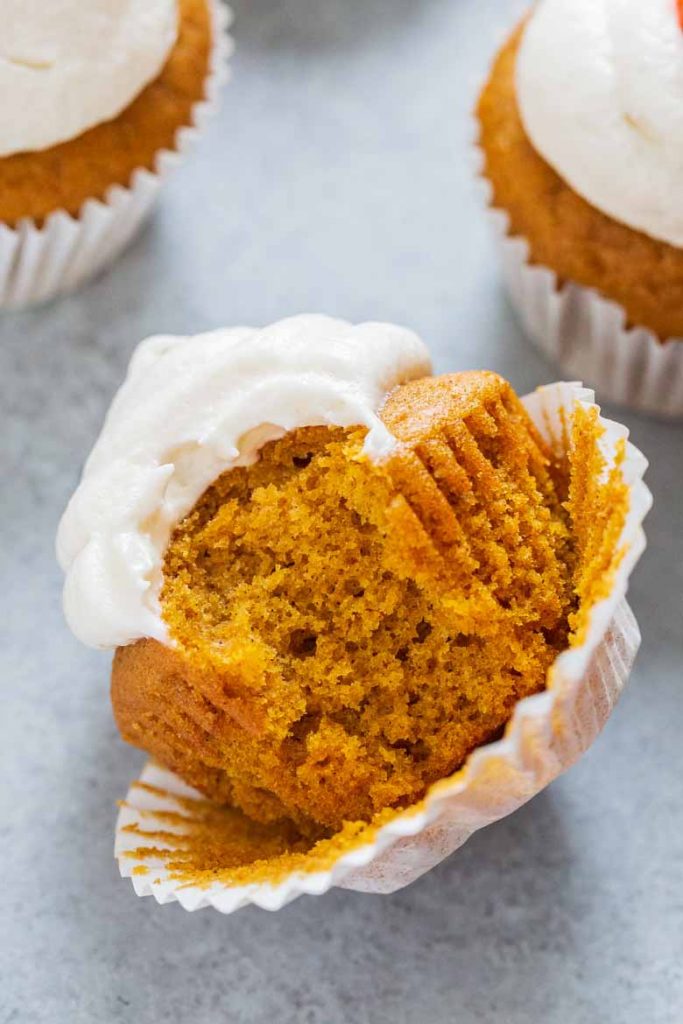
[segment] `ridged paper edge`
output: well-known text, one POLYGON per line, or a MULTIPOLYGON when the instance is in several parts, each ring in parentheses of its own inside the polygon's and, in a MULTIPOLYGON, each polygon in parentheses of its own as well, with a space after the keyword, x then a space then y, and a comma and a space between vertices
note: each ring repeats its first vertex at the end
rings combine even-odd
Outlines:
POLYGON ((660 339, 645 327, 628 327, 625 308, 596 291, 574 282, 560 283, 557 274, 548 267, 530 262, 530 246, 525 238, 511 233, 510 220, 506 211, 494 205, 493 189, 484 172, 485 158, 475 141, 474 163, 483 203, 496 242, 502 273, 511 302, 526 334, 542 352, 567 376, 583 380, 596 389, 600 399, 637 411, 668 419, 683 417, 683 338, 660 339))

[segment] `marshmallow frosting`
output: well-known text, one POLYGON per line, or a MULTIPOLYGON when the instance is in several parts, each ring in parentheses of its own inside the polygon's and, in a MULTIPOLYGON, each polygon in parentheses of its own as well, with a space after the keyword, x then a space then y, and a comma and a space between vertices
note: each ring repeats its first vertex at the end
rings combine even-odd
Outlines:
POLYGON ((683 247, 683 28, 679 20, 676 0, 539 0, 525 29, 517 63, 517 97, 524 127, 534 147, 573 189, 594 206, 621 223, 677 247, 683 247))
POLYGON ((96 125, 116 117, 159 74, 176 39, 178 16, 176 0, 48 0, 0 0, 0 96, 0 157, 19 152, 42 150, 77 136, 96 125))
POLYGON ((322 316, 307 315, 287 319, 260 330, 238 326, 189 337, 156 336, 141 343, 132 357, 126 379, 114 399, 100 435, 85 466, 81 480, 60 522, 56 553, 65 572, 64 609, 71 630, 86 644, 102 648, 124 645, 144 637, 170 643, 158 600, 163 582, 163 558, 173 529, 195 504, 209 485, 226 469, 255 463, 261 445, 294 429, 308 425, 367 426, 365 450, 370 458, 380 459, 390 452, 396 442, 376 414, 388 393, 395 385, 430 373, 430 359, 424 344, 409 330, 382 323, 352 324, 322 316))

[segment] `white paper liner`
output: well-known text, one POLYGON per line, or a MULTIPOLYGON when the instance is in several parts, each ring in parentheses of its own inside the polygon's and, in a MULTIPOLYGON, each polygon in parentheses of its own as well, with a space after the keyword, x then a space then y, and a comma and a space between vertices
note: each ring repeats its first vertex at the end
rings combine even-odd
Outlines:
POLYGON ((41 227, 29 218, 20 221, 15 229, 0 223, 0 308, 14 309, 49 300, 59 294, 73 290, 105 268, 131 240, 149 212, 167 175, 180 164, 205 127, 207 120, 216 112, 221 87, 228 77, 228 61, 233 49, 232 38, 226 33, 232 19, 232 11, 219 0, 209 0, 212 21, 213 45, 203 98, 191 110, 191 124, 178 128, 172 150, 162 149, 156 154, 153 172, 141 167, 134 171, 129 186, 112 185, 103 199, 87 199, 76 218, 62 209, 50 214, 41 227))
MULTIPOLYGON (((502 739, 474 750, 462 770, 432 786, 418 812, 405 811, 380 829, 370 841, 343 854, 328 871, 292 874, 277 884, 256 883, 240 887, 217 883, 205 888, 171 879, 163 858, 140 860, 130 854, 143 843, 139 832, 126 831, 130 825, 142 831, 169 830, 168 822, 155 820, 155 813, 169 810, 188 815, 188 807, 133 783, 120 812, 116 828, 115 852, 122 876, 130 877, 137 895, 153 895, 160 904, 176 900, 188 911, 210 906, 226 914, 250 904, 275 911, 304 893, 320 894, 335 886, 366 892, 389 893, 409 884, 463 844, 477 830, 514 811, 575 762, 597 736, 612 711, 631 668, 641 639, 637 624, 624 598, 630 574, 646 544, 641 524, 651 504, 651 494, 641 479, 648 462, 634 446, 627 442, 622 471, 630 492, 630 507, 618 546, 626 548, 608 597, 593 607, 585 643, 561 654, 554 664, 547 690, 519 701, 502 739)), ((522 400, 544 438, 561 445, 564 425, 578 401, 585 407, 593 406, 593 393, 572 382, 544 386, 522 400)), ((138 782, 184 797, 202 798, 173 774, 150 762, 138 782)), ((600 442, 608 467, 614 464, 617 443, 629 435, 625 427, 600 417, 605 433, 600 442)), ((154 847, 164 846, 154 836, 154 847)))
POLYGON ((526 333, 548 358, 567 376, 582 380, 595 389, 599 399, 661 417, 676 418, 683 416, 683 337, 661 341, 650 331, 642 327, 628 327, 626 312, 618 303, 608 300, 596 291, 572 282, 560 284, 557 275, 549 268, 529 263, 529 245, 526 239, 510 234, 510 221, 506 212, 493 206, 493 190, 483 174, 483 154, 477 149, 476 161, 488 214, 497 244, 504 280, 513 305, 526 333))

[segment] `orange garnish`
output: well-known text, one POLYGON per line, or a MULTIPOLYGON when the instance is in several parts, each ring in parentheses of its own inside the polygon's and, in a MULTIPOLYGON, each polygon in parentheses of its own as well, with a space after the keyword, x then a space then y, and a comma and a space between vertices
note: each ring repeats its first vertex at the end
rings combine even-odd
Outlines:
POLYGON ((683 0, 677 0, 677 6, 679 21, 681 27, 683 30, 683 0))

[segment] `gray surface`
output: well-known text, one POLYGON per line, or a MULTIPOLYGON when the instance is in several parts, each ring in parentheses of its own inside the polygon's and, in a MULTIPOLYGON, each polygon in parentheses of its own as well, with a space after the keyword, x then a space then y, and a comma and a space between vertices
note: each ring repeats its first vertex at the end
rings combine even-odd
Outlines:
POLYGON ((134 344, 147 333, 195 331, 229 322, 263 323, 293 312, 318 309, 355 319, 384 318, 412 325, 432 344, 439 369, 485 365, 503 371, 522 391, 553 377, 552 370, 524 344, 499 289, 490 243, 470 182, 467 110, 488 56, 518 4, 495 0, 239 0, 236 30, 239 48, 224 110, 187 167, 171 182, 155 221, 113 271, 75 296, 36 312, 0 318, 2 478, 2 687, 2 973, 0 1022, 255 1022, 326 1024, 381 1022, 544 1024, 672 1024, 683 1019, 682 615, 683 571, 682 430, 629 416, 634 439, 653 459, 649 480, 657 501, 648 526, 650 545, 630 591, 645 637, 636 672, 605 734, 579 765, 519 813, 479 834, 462 851, 410 888, 389 898, 334 892, 320 899, 306 897, 274 916, 250 909, 230 918, 137 900, 111 858, 115 805, 143 760, 116 737, 107 702, 108 656, 81 648, 62 624, 52 544, 56 523, 134 344))

